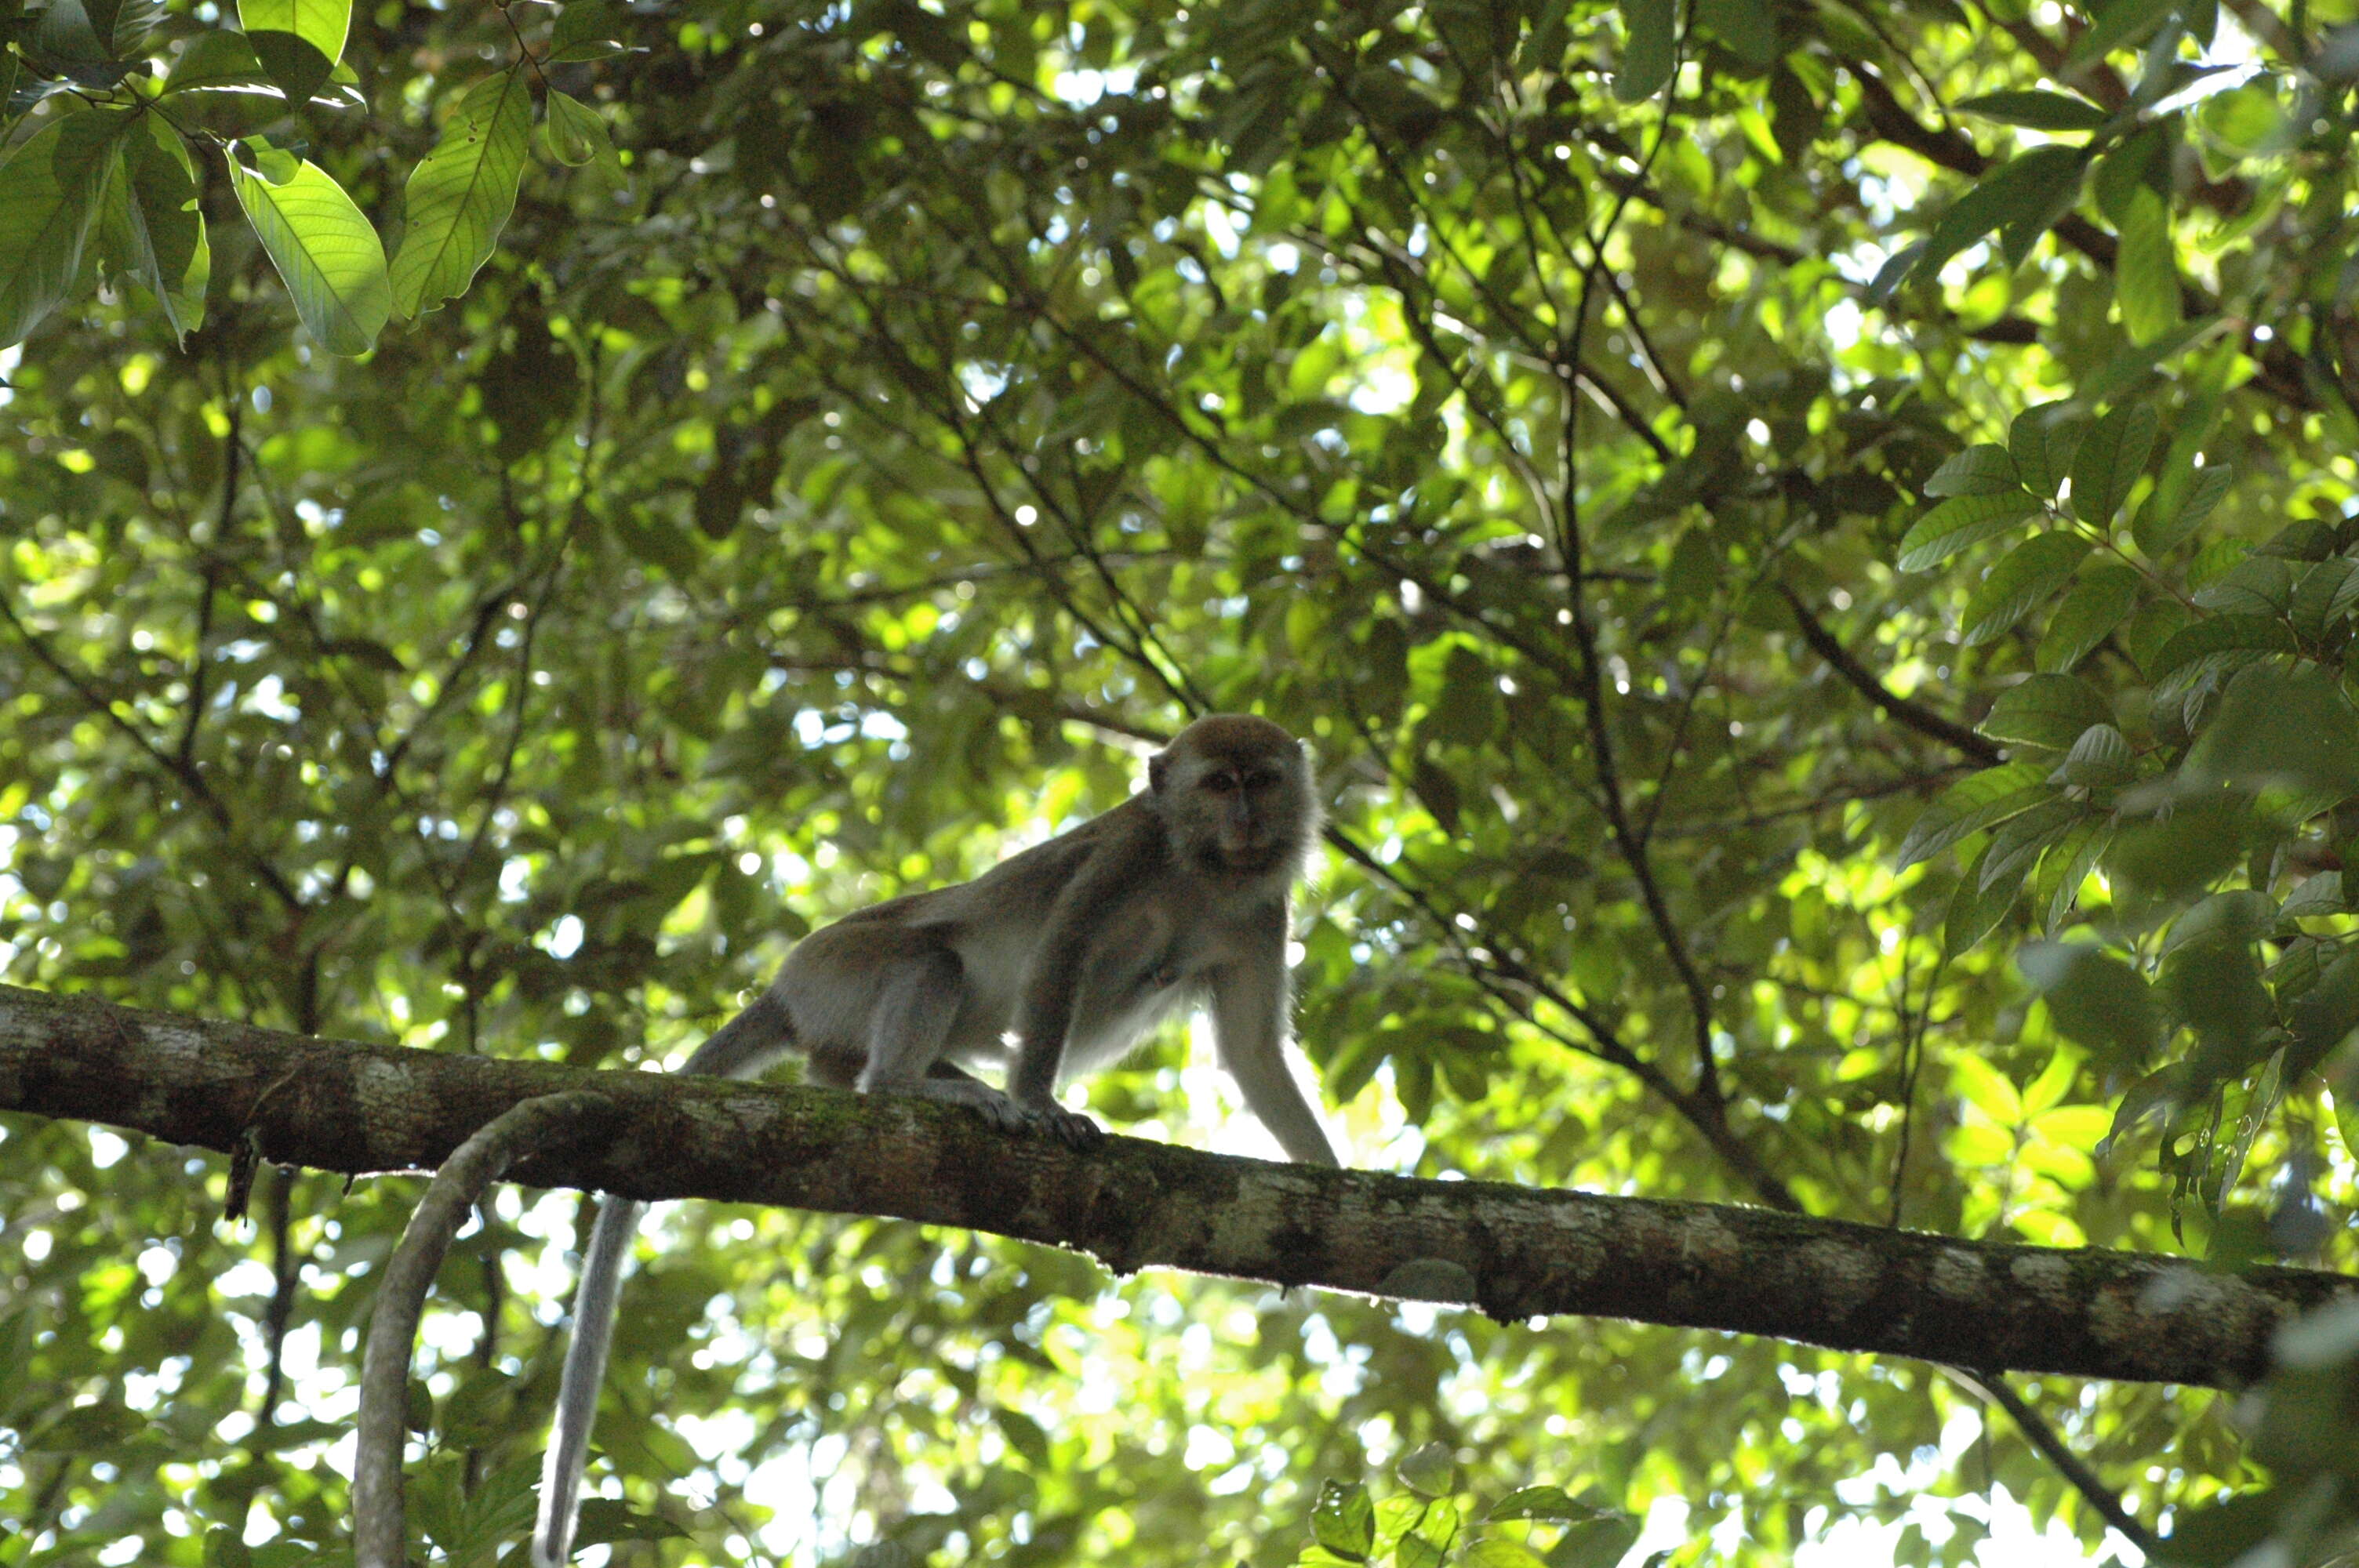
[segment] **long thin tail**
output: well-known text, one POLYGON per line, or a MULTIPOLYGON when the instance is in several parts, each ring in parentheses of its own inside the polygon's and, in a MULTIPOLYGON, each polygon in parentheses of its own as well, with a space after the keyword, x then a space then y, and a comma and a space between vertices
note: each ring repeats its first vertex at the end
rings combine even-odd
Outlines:
MULTIPOLYGON (((610 1195, 603 1200, 585 1250, 573 1310, 573 1335, 563 1367, 549 1444, 545 1459, 532 1554, 533 1568, 563 1568, 571 1551, 592 1422, 610 1347, 624 1270, 645 1204, 610 1195)), ((741 1077, 756 1075, 792 1045, 792 1029, 786 1007, 766 990, 694 1052, 680 1070, 741 1077)))
POLYGON ((534 1568, 562 1568, 570 1554, 577 1511, 577 1500, 586 1465, 590 1433, 612 1337, 623 1271, 645 1204, 610 1196, 603 1199, 585 1254, 573 1311, 573 1335, 563 1367, 549 1445, 545 1459, 533 1552, 534 1568))

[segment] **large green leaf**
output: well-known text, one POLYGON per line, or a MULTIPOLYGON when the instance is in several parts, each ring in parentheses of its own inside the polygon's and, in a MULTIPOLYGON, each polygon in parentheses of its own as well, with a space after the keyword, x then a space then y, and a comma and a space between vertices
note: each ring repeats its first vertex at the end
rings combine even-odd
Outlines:
POLYGON ((2035 675, 2001 694, 1979 729, 1995 739, 2060 750, 2067 749, 2091 726, 2110 723, 2114 714, 2104 697, 2087 683, 2069 675, 2035 675))
POLYGON ((515 203, 528 150, 531 124, 529 91, 521 70, 512 70, 474 83, 460 99, 434 151, 413 170, 406 189, 407 228, 391 271, 395 302, 404 315, 416 316, 462 292, 491 253, 515 203))
POLYGON ((1962 620, 1962 639, 1968 646, 1988 642, 2004 633, 2069 580, 2091 547, 2086 538, 2059 531, 2039 534, 2017 546, 1995 564, 1970 599, 1962 620))
POLYGON ((2140 551, 2150 558, 2158 558, 2186 540, 2218 506, 2234 481, 2234 469, 2226 462, 2215 462, 2200 469, 2184 492, 2184 499, 2168 518, 2150 519, 2142 506, 2139 520, 2133 525, 2133 536, 2140 551))
POLYGON ((227 160, 233 189, 285 284, 305 327, 332 353, 352 356, 368 351, 389 318, 393 300, 381 241, 351 199, 325 170, 260 144, 258 148, 266 174, 248 169, 232 154, 227 160))
POLYGON ((188 92, 266 91, 272 81, 245 36, 223 27, 202 33, 189 40, 170 65, 162 91, 166 94, 188 92))
POLYGON ((2062 484, 2087 430, 2087 421, 2073 412, 2070 404, 2053 403, 2033 406, 2017 415, 2010 426, 2008 445, 2024 487, 2041 497, 2052 497, 2062 484))
POLYGON ((125 141, 122 175, 109 189, 109 221, 119 235, 120 259, 158 300, 176 335, 181 337, 201 325, 210 271, 210 245, 202 215, 199 208, 194 165, 180 136, 159 115, 149 114, 145 134, 135 132, 125 141))
POLYGON ((2109 816, 2094 816, 2082 820, 2063 839, 2048 849, 2033 879, 2035 911, 2040 917, 2042 930, 2051 934, 2062 925, 2076 907, 2078 896, 2089 875, 2112 841, 2114 825, 2109 816))
POLYGON ((2190 750, 2183 767, 2190 777, 2212 779, 2249 788, 2274 784, 2332 801, 2359 793, 2359 715, 2332 674, 2311 665, 2289 671, 2272 665, 2257 665, 2239 674, 2223 697, 2218 713, 2190 750))
POLYGON ((239 27, 249 36, 263 32, 276 32, 292 35, 310 46, 332 64, 341 59, 349 31, 352 10, 351 0, 238 0, 239 27))
POLYGON ((2051 145, 2032 148, 1988 173, 1947 209, 1934 223, 1912 270, 1922 276, 1932 276, 1951 257, 1995 230, 2008 230, 2006 250, 2011 262, 2019 262, 2034 239, 2068 209, 2078 191, 2086 162, 2086 152, 2077 147, 2051 145))
POLYGON ((1958 110, 2010 124, 2049 132, 2093 129, 2107 119, 2107 112, 2084 99, 2049 91, 2021 90, 1995 92, 1968 98, 1956 103, 1958 110))
POLYGON ((2180 286, 2167 203, 2159 193, 2144 186, 2134 195, 2121 227, 2120 241, 2114 269, 2115 296, 2124 326, 2134 342, 2143 344, 2158 341, 2180 324, 2182 318, 2180 286))
POLYGON ((2021 891, 2019 883, 2008 882, 1994 885, 1983 875, 1991 856, 1987 845, 1954 887, 1943 916, 1943 957, 1954 959, 1980 942, 2002 921, 2021 891))
POLYGON ((2142 473, 2158 431, 2158 418, 2151 406, 2135 403, 2115 410, 2093 426, 2071 460, 2071 509, 2078 518, 2100 528, 2109 525, 2142 473))
POLYGON ((1615 96, 1625 102, 1636 102, 1650 97, 1669 82, 1675 58, 1675 16, 1673 0, 1622 0, 1625 41, 1612 85, 1615 96))
POLYGON ((1971 446, 1945 461, 1924 484, 1923 492, 1930 496, 1954 496, 2018 492, 2022 488, 2013 458, 2004 446, 1985 443, 1971 446))
POLYGON ((2150 662, 2148 675, 2158 682, 2190 665, 2230 654, 2292 653, 2298 645, 2289 628, 2274 618, 2237 614, 2220 614, 2203 618, 2172 634, 2150 662))
POLYGON ((293 103, 305 103, 325 84, 342 55, 349 30, 352 0, 239 0, 240 24, 254 52, 269 75, 293 103))
POLYGON ((2136 756, 2125 736, 2109 721, 2089 726, 2073 739, 2065 759, 2053 776, 2055 782, 2073 786, 2095 789, 2114 788, 2136 776, 2136 756))
POLYGON ((2140 589, 2138 573, 2127 567, 2106 562, 2082 572, 2050 620, 2037 654, 2037 665, 2044 671, 2068 673, 2118 627, 2136 604, 2140 589))
POLYGON ((1901 571, 1923 571, 1984 540, 2017 529, 2022 522, 2042 509, 2037 498, 2020 490, 1998 492, 1959 494, 1934 506, 1913 524, 1902 540, 1896 564, 1901 571))
POLYGON ((579 167, 603 154, 611 157, 614 150, 605 122, 596 110, 560 91, 550 89, 547 94, 547 117, 543 134, 552 157, 569 167, 579 167))
POLYGON ((2102 1055, 2110 1065, 2136 1065, 2149 1056, 2161 1037, 2161 1014, 2145 980, 2120 959, 2085 944, 2029 943, 2017 953, 2017 967, 2048 1004, 2051 1019, 2061 1033, 2102 1055))
POLYGON ((122 136, 139 116, 135 114, 101 110, 63 114, 21 144, 0 167, 0 345, 16 342, 71 294, 122 136))
POLYGON ((1918 818, 1899 846, 1896 860, 1904 869, 1939 853, 1971 835, 2055 796, 2056 792, 2045 784, 2046 767, 2027 762, 2011 762, 1973 774, 1952 786, 1918 818))

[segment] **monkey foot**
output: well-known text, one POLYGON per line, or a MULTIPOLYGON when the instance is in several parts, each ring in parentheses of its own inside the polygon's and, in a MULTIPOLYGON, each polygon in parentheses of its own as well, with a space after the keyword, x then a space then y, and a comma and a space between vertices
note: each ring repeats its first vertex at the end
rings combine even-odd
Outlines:
POLYGON ((975 1107, 998 1130, 1021 1136, 1048 1136, 1079 1152, 1096 1148, 1103 1142, 1106 1133, 1089 1117, 1058 1106, 1027 1107, 1004 1097, 975 1103, 975 1107))

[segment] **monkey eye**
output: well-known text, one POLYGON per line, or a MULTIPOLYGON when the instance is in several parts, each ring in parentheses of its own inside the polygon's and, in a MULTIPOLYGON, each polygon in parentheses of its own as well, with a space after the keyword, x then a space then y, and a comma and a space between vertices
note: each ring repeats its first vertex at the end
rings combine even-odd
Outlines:
POLYGON ((1218 793, 1227 793, 1236 788, 1239 784, 1234 774, 1223 773, 1206 775, 1204 782, 1204 786, 1218 793))

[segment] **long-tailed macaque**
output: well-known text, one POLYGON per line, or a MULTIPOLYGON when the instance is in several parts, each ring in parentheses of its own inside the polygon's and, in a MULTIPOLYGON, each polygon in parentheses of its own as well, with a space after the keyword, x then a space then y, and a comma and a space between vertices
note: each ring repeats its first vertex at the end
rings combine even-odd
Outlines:
MULTIPOLYGON (((1148 788, 1123 805, 962 884, 889 900, 811 934, 793 949, 765 992, 690 1055, 681 1071, 749 1077, 791 1049, 806 1054, 810 1081, 867 1092, 912 1094, 972 1107, 999 1128, 1089 1148, 1104 1136, 1092 1119, 1058 1104, 1059 1081, 1110 1065, 1177 1006, 1209 1003, 1219 1055, 1249 1107, 1294 1160, 1336 1165, 1335 1152, 1288 1066, 1288 903, 1319 827, 1304 748, 1280 727, 1258 718, 1223 714, 1196 720, 1148 764, 1148 788), (1006 1063, 1004 1089, 970 1076, 965 1065, 1006 1063)), ((643 1205, 607 1197, 587 1248, 543 1479, 533 1557, 538 1568, 557 1568, 569 1557, 579 1489, 625 1258, 643 1205)))

